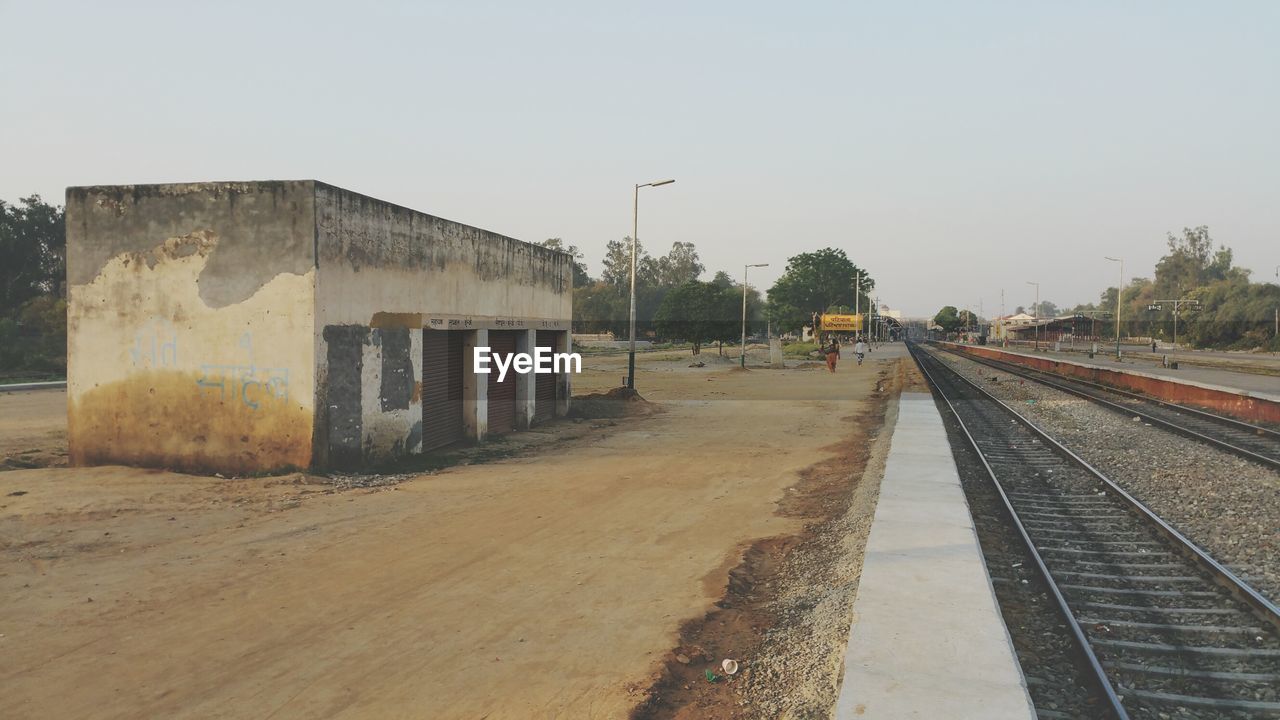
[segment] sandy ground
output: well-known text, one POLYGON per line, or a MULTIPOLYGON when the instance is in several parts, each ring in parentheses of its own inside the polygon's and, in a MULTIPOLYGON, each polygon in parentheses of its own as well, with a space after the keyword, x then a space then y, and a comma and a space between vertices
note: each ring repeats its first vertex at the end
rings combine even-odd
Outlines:
POLYGON ((0 393, 0 469, 66 465, 66 395, 64 390, 39 390, 0 393))
MULTIPOLYGON (((801 537, 807 514, 779 510, 816 467, 832 463, 876 402, 878 379, 894 362, 881 353, 875 364, 844 363, 835 376, 820 368, 738 371, 728 362, 688 369, 689 356, 643 356, 636 385, 662 412, 613 420, 562 421, 526 435, 540 439, 512 458, 440 471, 391 486, 338 492, 308 475, 232 480, 115 467, 19 469, 0 475, 0 717, 381 718, 623 718, 652 696, 686 630, 713 611, 748 549, 763 538, 801 537)), ((61 393, 0 395, 0 447, 57 453, 61 393)), ((615 387, 625 367, 625 356, 588 358, 575 393, 615 387)), ((824 492, 848 493, 858 479, 847 475, 824 492)))

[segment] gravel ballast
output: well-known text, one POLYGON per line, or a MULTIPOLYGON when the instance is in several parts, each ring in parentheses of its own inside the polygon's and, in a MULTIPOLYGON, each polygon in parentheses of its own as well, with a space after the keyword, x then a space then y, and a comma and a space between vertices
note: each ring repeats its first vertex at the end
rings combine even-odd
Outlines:
POLYGON ((1165 520, 1275 602, 1280 597, 1280 474, 1265 466, 1118 413, 1077 397, 943 351, 934 355, 1052 435, 1153 510, 1165 520))

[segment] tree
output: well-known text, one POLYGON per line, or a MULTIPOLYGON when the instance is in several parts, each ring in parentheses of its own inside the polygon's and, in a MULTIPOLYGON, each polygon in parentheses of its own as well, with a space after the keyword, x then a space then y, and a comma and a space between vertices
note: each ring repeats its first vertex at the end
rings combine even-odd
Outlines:
POLYGON ((1031 313, 1040 318, 1056 318, 1060 313, 1060 309, 1052 302, 1045 300, 1040 302, 1038 306, 1035 306, 1039 313, 1031 313))
POLYGON ((735 283, 734 279, 726 272, 722 270, 716 272, 713 278, 710 282, 714 285, 723 290, 724 289, 732 288, 735 283))
POLYGON ((65 296, 65 221, 63 208, 46 204, 37 194, 20 200, 21 205, 13 205, 0 200, 0 315, 11 316, 27 301, 38 296, 50 294, 65 296))
MULTIPOLYGON (((625 237, 620 241, 612 240, 607 243, 605 256, 602 262, 601 280, 614 285, 630 286, 631 252, 631 237, 625 237)), ((643 242, 636 242, 636 286, 655 286, 658 272, 657 263, 644 249, 643 242)))
POLYGON ((675 242, 667 255, 657 260, 656 271, 657 284, 664 287, 673 288, 688 282, 698 280, 705 268, 700 262, 699 256, 693 243, 675 242))
POLYGON ((573 309, 574 325, 577 332, 588 333, 606 333, 611 332, 618 336, 627 334, 629 322, 629 289, 598 280, 579 288, 575 288, 573 298, 573 309))
POLYGON ((0 200, 0 371, 37 371, 43 374, 64 374, 66 365, 65 222, 63 209, 43 202, 38 195, 32 195, 13 205, 0 200))
POLYGON ((693 354, 699 354, 703 343, 729 340, 736 336, 739 327, 736 300, 740 301, 740 295, 736 295, 731 289, 723 289, 710 282, 690 281, 668 292, 654 315, 658 334, 665 338, 686 340, 691 343, 693 354))
MULTIPOLYGON (((790 258, 783 274, 768 291, 769 316, 782 332, 795 330, 808 321, 812 313, 821 313, 834 306, 855 307, 853 285, 858 267, 851 262, 842 249, 825 248, 815 252, 799 254, 790 258)), ((866 293, 875 285, 863 272, 861 276, 863 290, 859 303, 861 310, 869 309, 870 301, 866 293)))
POLYGON ((960 318, 959 312, 955 306, 945 306, 934 316, 933 323, 941 327, 946 332, 954 332, 965 326, 965 321, 960 318))
POLYGON ((576 245, 564 246, 561 238, 550 238, 540 242, 541 246, 568 253, 572 256, 573 272, 573 288, 588 286, 592 281, 588 274, 586 264, 581 260, 585 256, 576 245))

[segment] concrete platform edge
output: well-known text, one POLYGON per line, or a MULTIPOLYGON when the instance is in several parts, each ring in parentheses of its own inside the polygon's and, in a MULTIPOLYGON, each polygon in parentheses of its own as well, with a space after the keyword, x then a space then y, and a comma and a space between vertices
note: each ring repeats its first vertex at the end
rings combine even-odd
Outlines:
POLYGON ((920 718, 1035 718, 1035 713, 1017 657, 999 609, 939 413, 930 394, 905 392, 899 399, 898 419, 894 426, 879 499, 868 540, 835 712, 837 720, 920 718))
MULTIPOLYGON (((1032 358, 1051 359, 1057 362, 1091 369, 1120 372, 1150 379, 1186 385, 1208 390, 1233 394, 1280 404, 1280 395, 1214 384, 1157 374, 1128 368, 1095 364, 1015 350, 994 346, 977 346, 985 347, 1009 354, 1032 358)), ((1204 368, 1226 372, 1232 371, 1221 368, 1204 368)), ((957 347, 963 348, 968 346, 956 343, 957 347)))

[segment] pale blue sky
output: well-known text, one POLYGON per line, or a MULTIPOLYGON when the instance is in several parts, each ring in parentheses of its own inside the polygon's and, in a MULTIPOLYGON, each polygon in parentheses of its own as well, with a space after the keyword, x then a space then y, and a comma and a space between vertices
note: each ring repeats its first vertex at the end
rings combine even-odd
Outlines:
POLYGON ((998 311, 1002 286, 1008 308, 1032 301, 1027 280, 1040 280, 1043 298, 1063 304, 1092 300, 1117 274, 1102 255, 1123 254, 1128 273, 1149 275, 1168 231, 1205 223, 1259 279, 1272 278, 1280 245, 1280 2, 840 2, 240 3, 40 3, 0 0, 0 58, 8 78, 0 98, 0 199, 36 192, 60 201, 65 186, 199 180, 316 178, 410 207, 529 240, 558 236, 583 248, 594 274, 606 241, 631 232, 631 185, 670 176, 676 185, 642 191, 640 237, 655 252, 678 240, 695 242, 707 267, 741 275, 743 262, 771 262, 751 276, 767 287, 795 251, 842 247, 878 279, 882 300, 913 314, 931 314, 944 303, 998 311))

